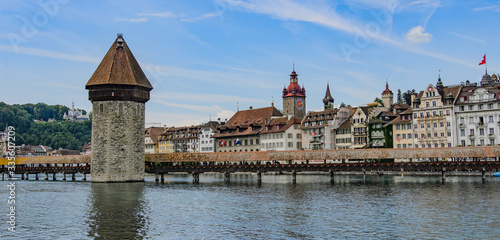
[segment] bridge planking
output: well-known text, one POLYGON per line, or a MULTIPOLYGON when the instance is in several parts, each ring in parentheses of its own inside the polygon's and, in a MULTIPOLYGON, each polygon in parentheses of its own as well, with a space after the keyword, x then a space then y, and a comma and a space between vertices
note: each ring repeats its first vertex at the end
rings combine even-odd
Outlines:
MULTIPOLYGON (((370 159, 391 159, 444 158, 461 158, 465 157, 472 158, 491 158, 500 157, 500 146, 485 146, 483 147, 463 147, 441 148, 421 148, 399 149, 356 149, 334 150, 313 150, 291 151, 271 151, 237 152, 196 153, 167 153, 145 154, 145 162, 229 162, 252 161, 285 161, 296 160, 300 161, 315 160, 370 159)), ((16 165, 47 164, 90 163, 90 155, 75 155, 73 156, 58 156, 26 157, 16 158, 16 165)), ((8 158, 0 158, 0 165, 8 165, 8 158)))

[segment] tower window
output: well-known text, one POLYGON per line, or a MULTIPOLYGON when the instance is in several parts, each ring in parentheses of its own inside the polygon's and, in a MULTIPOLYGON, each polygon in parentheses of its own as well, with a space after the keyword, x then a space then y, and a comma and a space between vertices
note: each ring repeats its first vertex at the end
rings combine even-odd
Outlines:
POLYGON ((122 115, 123 113, 123 103, 119 103, 119 114, 122 115))
POLYGON ((102 115, 103 111, 103 104, 100 104, 99 109, 99 111, 102 115))

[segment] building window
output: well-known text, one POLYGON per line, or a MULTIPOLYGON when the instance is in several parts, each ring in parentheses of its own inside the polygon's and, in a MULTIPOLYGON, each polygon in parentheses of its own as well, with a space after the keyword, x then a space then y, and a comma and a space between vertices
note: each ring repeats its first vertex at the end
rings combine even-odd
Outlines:
POLYGON ((461 146, 464 147, 465 147, 465 143, 466 145, 465 140, 461 140, 461 146))
POLYGON ((473 105, 469 105, 468 108, 468 110, 474 110, 474 106, 473 105))
POLYGON ((289 139, 293 138, 293 134, 292 133, 288 133, 288 137, 289 139))
POLYGON ((489 116, 488 119, 489 122, 493 122, 494 120, 493 121, 493 116, 489 116))
POLYGON ((430 107, 430 106, 429 102, 426 102, 426 107, 430 107))
POLYGON ((462 129, 460 131, 460 136, 465 136, 465 131, 466 130, 462 129))
POLYGON ((253 139, 250 139, 250 145, 253 145, 253 139))
MULTIPOLYGON (((259 139, 255 139, 256 144, 258 145, 259 143, 259 139)), ((255 150, 258 151, 258 149, 255 150)))
POLYGON ((291 148, 293 147, 293 142, 288 142, 288 147, 291 148))
MULTIPOLYGON (((459 110, 461 111, 464 111, 464 106, 459 106, 459 110)), ((463 97, 460 98, 463 99, 463 97)))
POLYGON ((480 140, 480 145, 482 146, 486 145, 484 143, 484 140, 480 140))
POLYGON ((483 136, 484 134, 484 130, 485 129, 481 128, 479 130, 479 135, 483 136))
POLYGON ((470 140, 471 146, 475 146, 475 140, 470 140))
POLYGON ((436 101, 432 101, 432 106, 435 107, 436 107, 437 103, 436 105, 436 101))
POLYGON ((470 136, 474 136, 474 129, 470 129, 470 136))
POLYGON ((299 133, 297 133, 296 136, 297 139, 301 139, 301 134, 299 133))
POLYGON ((415 113, 413 114, 414 118, 417 118, 417 113, 415 113))

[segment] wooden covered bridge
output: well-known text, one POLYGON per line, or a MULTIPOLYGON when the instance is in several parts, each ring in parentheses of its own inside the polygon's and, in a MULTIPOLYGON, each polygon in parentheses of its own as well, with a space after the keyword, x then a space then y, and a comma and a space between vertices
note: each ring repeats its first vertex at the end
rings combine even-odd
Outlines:
MULTIPOLYGON (((262 172, 290 172, 295 177, 297 172, 329 172, 333 180, 334 172, 366 172, 375 171, 379 172, 390 171, 429 171, 442 173, 444 178, 446 172, 453 171, 481 171, 484 178, 486 172, 493 172, 500 171, 500 146, 489 146, 485 147, 423 148, 405 149, 365 149, 331 150, 279 151, 208 153, 185 153, 145 154, 145 172, 156 174, 158 180, 162 179, 165 173, 181 172, 193 174, 193 181, 198 182, 200 173, 216 172, 224 173, 226 182, 230 180, 230 173, 239 172, 257 173, 260 181, 262 172), (379 162, 383 159, 406 159, 406 161, 398 162, 379 162)), ((82 180, 86 180, 87 174, 90 174, 90 156, 79 155, 75 156, 56 156, 21 158, 16 158, 13 166, 12 159, 4 158, 0 159, 2 181, 14 176, 24 179, 39 179, 42 173, 43 179, 48 180, 50 175, 54 181, 58 173, 63 175, 62 180, 66 180, 66 175, 71 175, 71 179, 75 181, 75 173, 83 174, 82 180)))

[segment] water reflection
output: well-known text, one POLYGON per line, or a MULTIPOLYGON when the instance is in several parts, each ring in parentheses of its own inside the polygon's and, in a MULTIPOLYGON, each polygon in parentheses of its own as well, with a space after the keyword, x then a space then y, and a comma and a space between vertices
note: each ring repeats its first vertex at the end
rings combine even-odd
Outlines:
POLYGON ((139 183, 91 183, 91 194, 89 198, 92 206, 89 214, 87 223, 89 227, 88 237, 103 239, 142 239, 146 234, 145 228, 147 224, 147 220, 144 214, 147 204, 144 200, 143 195, 145 185, 144 181, 139 183))

